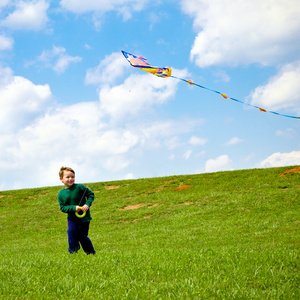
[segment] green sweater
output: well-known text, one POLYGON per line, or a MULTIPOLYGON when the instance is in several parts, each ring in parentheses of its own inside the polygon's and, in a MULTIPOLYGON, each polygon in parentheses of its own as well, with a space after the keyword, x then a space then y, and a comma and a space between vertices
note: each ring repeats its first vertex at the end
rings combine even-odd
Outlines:
POLYGON ((58 192, 58 200, 61 211, 68 214, 68 218, 82 222, 87 222, 91 220, 90 209, 86 213, 86 215, 82 218, 77 218, 75 214, 76 210, 76 206, 80 204, 80 206, 87 205, 91 208, 92 203, 94 200, 94 193, 89 189, 83 185, 74 183, 70 188, 64 188, 58 192), (84 198, 82 200, 83 194, 84 194, 84 198))

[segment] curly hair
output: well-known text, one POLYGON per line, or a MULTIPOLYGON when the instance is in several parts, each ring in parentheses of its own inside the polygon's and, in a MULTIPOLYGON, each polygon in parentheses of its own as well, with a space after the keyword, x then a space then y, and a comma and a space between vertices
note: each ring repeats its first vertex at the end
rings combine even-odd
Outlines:
POLYGON ((75 172, 72 168, 68 167, 61 167, 59 173, 59 178, 63 178, 64 172, 65 171, 69 171, 73 173, 75 176, 75 172))

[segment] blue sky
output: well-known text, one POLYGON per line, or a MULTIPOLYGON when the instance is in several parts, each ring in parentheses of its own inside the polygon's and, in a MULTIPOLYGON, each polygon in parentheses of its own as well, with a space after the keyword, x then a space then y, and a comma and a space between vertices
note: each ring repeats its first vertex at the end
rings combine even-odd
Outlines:
POLYGON ((171 78, 159 78, 130 66, 123 56, 121 50, 146 57, 152 65, 171 67, 174 76, 192 80, 197 83, 247 103, 288 115, 300 116, 300 3, 296 0, 211 1, 207 0, 126 0, 72 0, 50 1, 42 0, 28 1, 0 0, 0 169, 0 190, 59 185, 58 170, 62 165, 75 168, 77 182, 92 182, 211 172, 229 170, 295 165, 300 163, 300 120, 273 115, 230 100, 226 100, 214 93, 171 78))

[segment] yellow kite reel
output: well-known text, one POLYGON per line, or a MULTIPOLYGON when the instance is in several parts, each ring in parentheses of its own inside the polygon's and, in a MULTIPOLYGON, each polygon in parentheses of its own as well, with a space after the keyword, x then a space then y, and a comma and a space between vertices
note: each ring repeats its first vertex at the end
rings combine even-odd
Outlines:
POLYGON ((80 206, 80 210, 81 209, 78 213, 76 210, 75 215, 79 218, 83 218, 86 214, 86 212, 82 211, 82 206, 80 206))

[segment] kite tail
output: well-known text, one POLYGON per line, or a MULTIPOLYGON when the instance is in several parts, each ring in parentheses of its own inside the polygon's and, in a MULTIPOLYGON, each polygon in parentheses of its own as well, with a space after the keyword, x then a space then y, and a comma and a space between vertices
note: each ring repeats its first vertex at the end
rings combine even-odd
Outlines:
POLYGON ((206 87, 196 83, 189 79, 186 79, 180 78, 172 75, 168 77, 170 77, 183 81, 193 86, 197 86, 201 88, 218 94, 222 96, 223 98, 235 101, 245 105, 259 109, 259 111, 272 113, 273 114, 280 116, 296 119, 300 119, 300 117, 296 116, 289 115, 283 114, 273 111, 269 111, 260 107, 242 101, 234 98, 229 97, 225 94, 220 92, 206 87))

